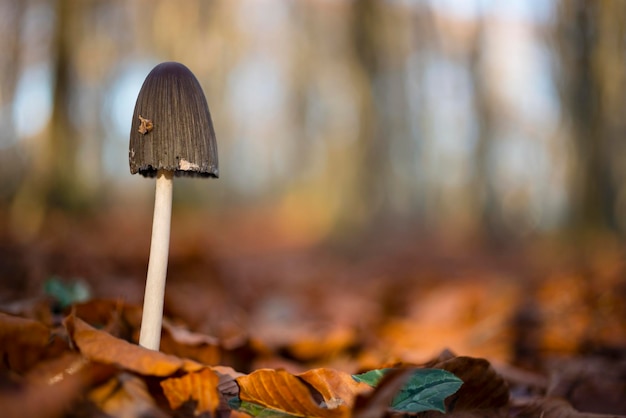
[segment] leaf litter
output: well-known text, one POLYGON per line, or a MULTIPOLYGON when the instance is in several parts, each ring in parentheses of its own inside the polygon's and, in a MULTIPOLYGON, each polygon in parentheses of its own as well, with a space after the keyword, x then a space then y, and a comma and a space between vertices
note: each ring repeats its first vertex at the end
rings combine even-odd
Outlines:
MULTIPOLYGON (((512 253, 471 246, 461 253, 456 245, 435 240, 426 244, 382 237, 383 244, 353 252, 340 248, 312 247, 282 236, 283 243, 249 242, 241 255, 237 250, 237 235, 217 245, 189 229, 174 244, 160 353, 137 346, 141 314, 142 265, 130 259, 138 252, 116 253, 117 238, 94 239, 72 230, 60 236, 48 231, 58 243, 26 249, 42 257, 21 257, 43 265, 12 265, 11 272, 39 284, 39 291, 26 291, 6 275, 0 301, 0 403, 3 417, 119 416, 124 417, 248 416, 375 417, 407 415, 422 417, 450 416, 455 417, 556 417, 593 418, 626 416, 626 273, 622 247, 611 242, 594 243, 605 251, 581 251, 547 242, 512 253), (418 392, 438 385, 419 383, 415 375, 437 370, 447 391, 435 392, 436 401, 424 403, 418 392), (83 250, 92 242, 100 242, 101 251, 83 250), (80 293, 74 284, 63 277, 80 277, 80 293), (362 381, 367 372, 378 375, 374 381, 362 381), (51 274, 38 281, 36 272, 51 274), (87 301, 83 285, 91 291, 87 301)), ((91 233, 106 235, 106 223, 96 224, 91 233)))

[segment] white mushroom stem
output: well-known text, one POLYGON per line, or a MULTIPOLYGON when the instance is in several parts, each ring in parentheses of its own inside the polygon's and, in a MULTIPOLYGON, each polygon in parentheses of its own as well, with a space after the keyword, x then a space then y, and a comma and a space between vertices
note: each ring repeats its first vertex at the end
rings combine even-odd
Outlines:
POLYGON ((169 171, 159 170, 157 174, 155 197, 155 204, 149 260, 143 307, 139 345, 154 350, 159 350, 161 333, 164 297, 168 260, 172 202, 173 180, 173 173, 169 171))

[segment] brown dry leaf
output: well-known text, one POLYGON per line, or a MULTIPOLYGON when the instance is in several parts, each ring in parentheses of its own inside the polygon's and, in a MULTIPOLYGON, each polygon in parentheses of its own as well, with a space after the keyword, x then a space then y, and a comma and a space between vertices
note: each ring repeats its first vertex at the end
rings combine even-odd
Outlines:
POLYGON ((154 400, 148 391, 146 384, 141 378, 129 373, 119 373, 119 374, 93 390, 88 395, 88 399, 99 409, 108 415, 113 417, 134 418, 150 417, 157 418, 165 418, 169 416, 159 409, 156 405, 154 400))
POLYGON ((589 289, 587 288, 585 278, 580 275, 569 272, 560 272, 543 281, 537 293, 538 302, 541 309, 543 326, 542 349, 555 352, 568 353, 576 352, 580 342, 584 339, 585 334, 590 328, 592 315, 591 308, 585 301, 588 296, 589 289))
POLYGON ((221 357, 221 350, 216 338, 206 335, 192 332, 183 327, 174 325, 165 319, 163 322, 163 330, 161 342, 161 351, 170 354, 194 360, 207 365, 214 365, 219 364, 221 357))
POLYGON ((567 399, 576 410, 600 413, 626 414, 626 361, 613 360, 598 358, 589 357, 585 358, 573 358, 555 359, 547 363, 550 371, 550 382, 546 395, 550 397, 567 399))
POLYGON ((511 284, 487 280, 470 280, 459 282, 444 282, 429 289, 418 288, 406 291, 406 297, 420 302, 411 304, 407 314, 391 319, 382 326, 381 336, 391 358, 400 359, 405 362, 421 363, 429 359, 444 346, 450 346, 468 355, 498 359, 504 359, 508 357, 511 344, 508 319, 512 316, 519 296, 517 287, 511 284), (422 337, 428 335, 427 339, 422 337))
POLYGON ((168 376, 180 370, 191 372, 201 370, 204 366, 195 362, 144 348, 114 337, 106 332, 95 329, 80 319, 70 314, 64 321, 65 326, 71 338, 84 356, 93 361, 106 364, 114 364, 126 369, 143 375, 162 376, 168 376))
POLYGON ((137 340, 133 338, 139 331, 141 320, 141 307, 134 305, 127 304, 120 300, 104 299, 92 299, 86 302, 76 304, 71 307, 71 312, 77 317, 83 320, 89 324, 99 329, 103 329, 112 335, 121 338, 129 340, 137 340))
POLYGON ((51 334, 49 329, 38 321, 13 316, 8 314, 0 313, 0 357, 10 370, 20 373, 25 372, 41 359, 44 355, 50 343, 51 334))
POLYGON ((99 381, 109 378, 111 374, 116 372, 116 369, 110 366, 98 365, 89 362, 85 357, 78 353, 70 351, 67 351, 56 358, 41 362, 31 369, 25 377, 25 381, 32 384, 43 385, 54 385, 66 379, 79 375, 83 380, 92 382, 99 381))
POLYGON ((353 328, 346 325, 336 324, 332 324, 332 329, 320 329, 312 326, 297 339, 290 343, 288 346, 289 353, 294 357, 303 361, 310 361, 321 358, 330 357, 345 351, 354 344, 357 336, 353 328))
POLYGON ((345 406, 340 406, 332 409, 320 407, 314 400, 308 387, 297 377, 283 370, 261 369, 237 379, 240 389, 239 397, 243 401, 250 402, 274 410, 302 417, 334 418, 347 417, 351 411, 345 406))
POLYGON ((31 299, 5 301, 0 304, 0 311, 15 316, 36 320, 47 326, 52 327, 54 320, 50 307, 50 299, 46 297, 29 298, 31 299))
POLYGON ((210 369, 215 372, 219 379, 219 382, 217 386, 219 392, 221 396, 219 410, 230 411, 231 409, 229 406, 228 402, 239 395, 239 387, 235 379, 246 375, 236 371, 233 368, 225 366, 215 366, 210 369))
POLYGON ((434 367, 446 370, 452 373, 464 381, 460 389, 446 400, 446 405, 449 411, 464 411, 485 410, 489 409, 500 410, 507 407, 509 400, 509 390, 505 381, 495 370, 488 361, 484 359, 460 356, 438 363, 434 367))
POLYGON ((69 352, 55 359, 40 363, 27 374, 24 379, 12 382, 11 387, 8 391, 7 382, 3 382, 3 389, 0 393, 1 414, 3 418, 11 418, 34 417, 42 418, 62 416, 63 412, 67 412, 68 408, 83 395, 84 391, 94 383, 110 376, 113 370, 104 366, 92 364, 79 354, 69 352))
POLYGON ((187 401, 193 401, 196 403, 195 410, 195 415, 209 412, 213 417, 220 402, 220 395, 218 391, 219 376, 209 368, 196 372, 189 373, 179 378, 170 378, 161 382, 161 386, 168 401, 171 408, 175 410, 179 408, 187 401))
POLYGON ((625 418, 621 415, 611 415, 591 413, 581 412, 573 408, 566 400, 558 398, 546 397, 548 398, 537 399, 519 407, 514 416, 517 418, 533 418, 537 417, 546 418, 625 418))
POLYGON ((63 379, 59 384, 53 385, 21 384, 11 390, 4 390, 0 391, 0 407, 3 418, 18 418, 29 417, 48 418, 59 417, 62 413, 73 401, 79 397, 83 388, 83 382, 79 379, 63 379))
POLYGON ((350 374, 336 370, 327 368, 316 368, 297 375, 300 378, 305 381, 317 390, 323 398, 326 404, 330 407, 335 407, 341 405, 352 407, 356 396, 368 393, 372 391, 372 387, 362 382, 357 382, 350 374))
POLYGON ((388 371, 376 387, 371 393, 357 397, 352 415, 353 418, 376 418, 386 416, 389 410, 389 406, 393 399, 415 371, 411 368, 404 369, 402 368, 396 368, 388 371))

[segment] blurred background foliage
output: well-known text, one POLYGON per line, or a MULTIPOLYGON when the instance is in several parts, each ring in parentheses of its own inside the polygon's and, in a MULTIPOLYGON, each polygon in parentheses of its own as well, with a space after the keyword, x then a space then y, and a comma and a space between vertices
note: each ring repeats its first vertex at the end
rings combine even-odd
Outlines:
POLYGON ((88 213, 152 206, 153 183, 128 172, 128 140, 132 111, 141 83, 152 67, 161 61, 181 61, 196 74, 207 95, 218 139, 221 178, 216 181, 176 179, 176 207, 189 207, 218 214, 260 208, 289 222, 305 223, 320 237, 396 222, 412 222, 446 233, 479 233, 491 237, 525 237, 544 233, 582 231, 626 232, 626 47, 626 2, 619 0, 300 0, 126 0, 0 0, 0 214, 20 236, 35 236, 51 212, 88 213))

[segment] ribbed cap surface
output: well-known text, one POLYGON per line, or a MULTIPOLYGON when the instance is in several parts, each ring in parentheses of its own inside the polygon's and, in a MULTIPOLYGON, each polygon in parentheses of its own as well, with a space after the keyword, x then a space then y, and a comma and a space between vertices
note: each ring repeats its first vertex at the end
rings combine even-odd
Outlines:
POLYGON ((217 147, 214 130, 207 102, 199 82, 190 70, 182 64, 174 62, 166 62, 158 65, 148 74, 139 93, 134 111, 130 135, 129 154, 130 170, 132 174, 139 173, 147 177, 154 177, 159 169, 171 170, 177 176, 219 177, 217 147))

